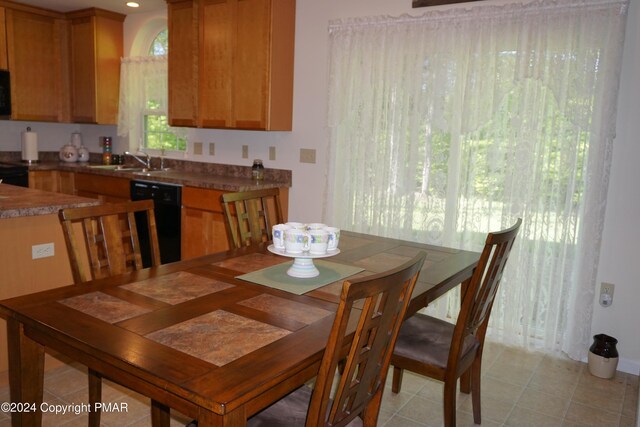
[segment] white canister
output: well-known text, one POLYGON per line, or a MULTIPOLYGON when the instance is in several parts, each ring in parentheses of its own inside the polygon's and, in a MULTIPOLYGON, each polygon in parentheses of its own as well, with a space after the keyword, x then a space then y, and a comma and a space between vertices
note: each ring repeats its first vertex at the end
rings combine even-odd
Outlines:
POLYGON ((88 149, 83 145, 81 145, 77 150, 77 161, 80 162, 88 162, 90 158, 90 154, 88 149))

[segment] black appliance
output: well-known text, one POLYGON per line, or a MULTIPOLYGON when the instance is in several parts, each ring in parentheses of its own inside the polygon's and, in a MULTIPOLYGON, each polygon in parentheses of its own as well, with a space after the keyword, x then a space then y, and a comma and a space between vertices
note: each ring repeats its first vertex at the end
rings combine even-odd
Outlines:
MULTIPOLYGON (((131 180, 131 201, 150 199, 154 200, 154 213, 155 217, 162 264, 178 261, 181 259, 181 194, 182 186, 155 182, 131 180)), ((142 259, 144 268, 151 266, 148 229, 145 213, 136 213, 136 224, 140 241, 142 259)))
POLYGON ((5 70, 0 70, 0 116, 11 116, 11 94, 10 79, 10 75, 9 71, 5 70))
POLYGON ((9 184, 17 186, 28 187, 28 167, 24 165, 5 163, 0 162, 0 178, 3 184, 9 184))

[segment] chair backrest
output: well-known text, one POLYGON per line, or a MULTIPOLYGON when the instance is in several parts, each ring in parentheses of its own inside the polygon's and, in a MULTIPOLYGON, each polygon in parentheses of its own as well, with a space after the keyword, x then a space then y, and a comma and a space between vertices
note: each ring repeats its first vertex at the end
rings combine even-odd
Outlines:
POLYGON ((465 356, 463 352, 471 347, 472 340, 476 338, 476 345, 483 345, 490 314, 502 275, 522 221, 518 219, 512 227, 499 232, 489 233, 487 238, 477 266, 471 278, 462 300, 461 308, 454 331, 448 363, 449 368, 456 366, 460 363, 461 358, 465 356))
POLYGON ((147 219, 151 260, 152 266, 160 265, 160 253, 157 235, 153 199, 127 202, 107 203, 96 206, 63 209, 59 211, 59 215, 71 264, 74 282, 79 283, 95 279, 107 277, 143 268, 139 238, 135 218, 135 212, 141 212, 147 215, 147 219), (82 230, 89 263, 89 275, 85 271, 82 254, 85 248, 81 246, 82 240, 76 236, 75 228, 79 223, 82 230))
POLYGON ((278 187, 258 190, 223 194, 222 201, 225 217, 227 235, 230 247, 235 248, 271 240, 272 226, 283 222, 283 217, 278 187))
POLYGON ((404 317, 418 276, 427 254, 421 252, 410 261, 401 266, 389 271, 362 278, 344 281, 340 302, 314 388, 307 417, 306 426, 341 426, 347 424, 366 409, 369 403, 378 405, 374 412, 377 416, 391 356, 402 321, 404 317), (329 404, 333 381, 338 364, 345 356, 343 345, 353 336, 348 349, 343 370, 329 411, 329 404), (355 325, 357 320, 357 326, 352 336, 347 325, 355 325), (370 402, 374 396, 378 396, 376 402, 370 402))

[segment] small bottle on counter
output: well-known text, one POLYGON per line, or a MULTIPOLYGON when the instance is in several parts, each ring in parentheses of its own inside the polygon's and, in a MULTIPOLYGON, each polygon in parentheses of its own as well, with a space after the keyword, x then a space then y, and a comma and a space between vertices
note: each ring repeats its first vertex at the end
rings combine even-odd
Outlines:
POLYGON ((253 179, 257 181, 261 181, 264 180, 264 167, 261 159, 255 159, 253 163, 252 170, 252 175, 253 179))

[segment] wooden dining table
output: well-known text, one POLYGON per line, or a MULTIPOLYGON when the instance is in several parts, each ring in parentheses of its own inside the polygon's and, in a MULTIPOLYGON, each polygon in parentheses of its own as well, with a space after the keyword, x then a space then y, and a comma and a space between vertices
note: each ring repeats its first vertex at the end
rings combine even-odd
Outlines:
MULTIPOLYGON (((11 402, 35 409, 12 412, 12 426, 41 425, 42 413, 38 408, 43 398, 44 350, 59 353, 114 381, 151 398, 153 425, 167 425, 171 408, 199 421, 199 426, 245 426, 249 417, 316 376, 334 316, 343 280, 336 281, 301 295, 243 280, 237 276, 292 261, 273 253, 263 244, 142 270, 127 274, 0 301, 0 315, 7 320, 11 402)), ((409 260, 419 251, 425 251, 427 256, 412 297, 409 315, 470 278, 479 257, 478 253, 342 231, 338 254, 325 261, 362 269, 355 277, 381 272, 400 265, 409 260)))

